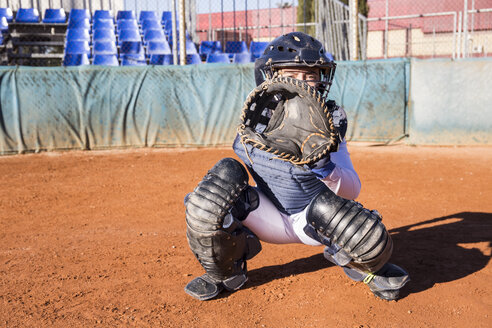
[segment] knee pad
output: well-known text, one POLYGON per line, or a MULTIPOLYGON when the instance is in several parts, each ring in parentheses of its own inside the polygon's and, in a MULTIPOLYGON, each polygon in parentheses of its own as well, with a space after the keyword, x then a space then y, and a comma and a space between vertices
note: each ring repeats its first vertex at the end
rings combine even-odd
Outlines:
POLYGON ((321 193, 314 198, 308 207, 306 218, 308 222, 307 228, 311 226, 315 231, 317 239, 327 245, 336 244, 346 252, 352 260, 350 265, 366 272, 375 272, 382 268, 389 259, 391 255, 393 246, 391 237, 384 226, 381 221, 381 216, 375 211, 371 211, 363 207, 360 203, 342 198, 328 190, 321 193))
POLYGON ((245 218, 249 212, 258 206, 258 196, 255 190, 248 185, 248 175, 244 167, 237 161, 231 158, 226 158, 221 160, 209 171, 191 194, 186 198, 186 215, 187 237, 190 248, 211 279, 216 283, 225 283, 227 289, 227 282, 234 281, 229 289, 238 289, 246 280, 246 261, 256 255, 261 249, 261 245, 258 239, 252 232, 242 225, 241 220, 245 218), (241 277, 238 279, 231 279, 235 277, 241 277), (234 216, 245 216, 239 218, 234 216))

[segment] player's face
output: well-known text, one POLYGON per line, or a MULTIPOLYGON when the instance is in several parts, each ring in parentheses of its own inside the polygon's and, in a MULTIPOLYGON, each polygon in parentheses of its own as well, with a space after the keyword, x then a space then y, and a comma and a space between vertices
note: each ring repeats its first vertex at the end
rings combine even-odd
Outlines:
POLYGON ((300 80, 304 81, 311 86, 316 87, 318 82, 320 81, 320 70, 317 68, 304 68, 298 67, 300 68, 284 68, 279 70, 279 74, 284 77, 291 77, 300 80))

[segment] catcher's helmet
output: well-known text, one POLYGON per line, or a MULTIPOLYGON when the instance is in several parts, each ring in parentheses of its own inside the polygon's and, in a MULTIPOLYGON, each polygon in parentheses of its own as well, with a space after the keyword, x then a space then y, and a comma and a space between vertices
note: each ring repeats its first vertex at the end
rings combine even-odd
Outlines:
POLYGON ((256 84, 259 85, 267 79, 272 78, 277 69, 291 67, 314 67, 320 69, 321 79, 319 86, 320 92, 328 92, 334 76, 336 65, 331 54, 325 52, 322 45, 319 41, 308 35, 301 32, 292 32, 276 38, 266 48, 262 56, 255 61, 255 76, 256 84))

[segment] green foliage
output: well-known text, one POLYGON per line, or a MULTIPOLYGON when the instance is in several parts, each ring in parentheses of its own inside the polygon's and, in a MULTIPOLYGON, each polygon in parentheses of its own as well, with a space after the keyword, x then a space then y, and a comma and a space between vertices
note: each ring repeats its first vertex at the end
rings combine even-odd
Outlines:
MULTIPOLYGON (((369 12, 369 7, 367 3, 367 0, 358 0, 358 9, 359 13, 367 17, 369 12)), ((349 5, 349 0, 339 0, 342 2, 347 5, 349 5)))
MULTIPOLYGON (((297 23, 303 24, 304 22, 308 23, 311 22, 315 22, 315 4, 316 4, 314 0, 298 0, 297 17, 297 23), (304 16, 304 7, 306 9, 306 13, 304 16)), ((315 26, 307 26, 306 29, 302 26, 298 26, 296 31, 304 32, 312 36, 315 36, 315 26)))

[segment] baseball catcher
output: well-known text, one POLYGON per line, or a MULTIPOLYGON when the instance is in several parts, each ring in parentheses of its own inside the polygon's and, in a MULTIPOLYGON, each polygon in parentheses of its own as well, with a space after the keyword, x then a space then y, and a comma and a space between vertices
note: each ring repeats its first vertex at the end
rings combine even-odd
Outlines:
POLYGON ((187 237, 191 250, 205 270, 205 274, 192 280, 184 289, 188 294, 200 300, 212 299, 225 289, 231 291, 241 288, 247 280, 247 262, 262 250, 260 241, 276 244, 299 243, 316 246, 325 245, 324 254, 326 259, 341 267, 349 278, 366 283, 375 296, 387 300, 397 300, 400 290, 409 280, 408 272, 389 262, 393 247, 392 240, 377 211, 367 209, 354 200, 360 192, 360 181, 351 161, 346 142, 347 118, 344 110, 333 101, 326 99, 334 76, 336 65, 330 55, 325 52, 320 42, 302 32, 294 32, 278 37, 270 43, 263 54, 255 63, 255 77, 257 86, 249 95, 241 112, 238 134, 233 145, 234 151, 244 164, 232 158, 222 159, 212 167, 195 189, 185 198, 187 237), (249 185, 248 170, 255 182, 255 186, 249 185))

